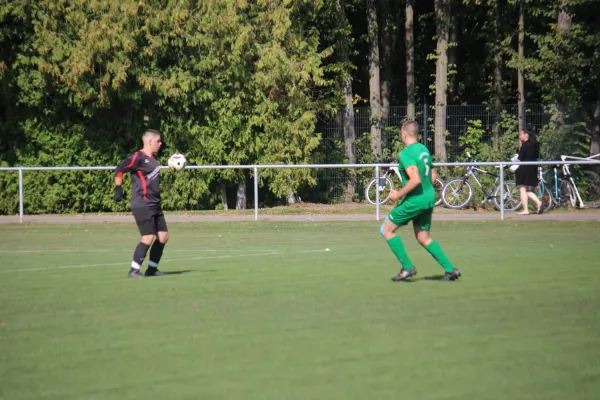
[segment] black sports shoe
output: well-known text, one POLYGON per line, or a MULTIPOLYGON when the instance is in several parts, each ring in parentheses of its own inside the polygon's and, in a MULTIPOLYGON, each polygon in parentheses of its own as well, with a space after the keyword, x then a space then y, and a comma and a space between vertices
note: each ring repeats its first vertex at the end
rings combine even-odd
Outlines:
POLYGON ((128 277, 133 278, 144 278, 144 276, 140 273, 139 269, 137 269, 131 268, 128 273, 128 277))
POLYGON ((395 276, 390 279, 395 282, 401 281, 404 281, 413 276, 417 276, 417 269, 413 267, 412 269, 408 269, 402 268, 399 273, 395 276))
POLYGON ((145 277, 160 276, 164 275, 163 274, 157 267, 148 267, 144 274, 145 277))
POLYGON ((454 268, 452 272, 446 272, 444 275, 441 279, 443 281, 454 281, 459 279, 460 276, 461 278, 461 272, 456 268, 454 268))

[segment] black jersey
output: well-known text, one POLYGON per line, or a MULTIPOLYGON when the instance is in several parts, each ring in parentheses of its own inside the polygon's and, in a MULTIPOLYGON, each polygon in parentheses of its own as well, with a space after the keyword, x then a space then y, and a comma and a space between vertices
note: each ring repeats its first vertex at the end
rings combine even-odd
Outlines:
POLYGON ((160 169, 160 165, 156 159, 140 150, 134 153, 119 164, 115 170, 115 176, 122 176, 127 172, 131 173, 132 184, 131 205, 132 209, 144 207, 161 209, 160 188, 159 175, 160 169))

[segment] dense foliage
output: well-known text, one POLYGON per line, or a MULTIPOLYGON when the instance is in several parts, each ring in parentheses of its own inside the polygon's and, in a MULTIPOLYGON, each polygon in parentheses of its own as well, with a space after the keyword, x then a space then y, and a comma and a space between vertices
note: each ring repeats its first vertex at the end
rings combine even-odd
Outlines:
MULTIPOLYGON (((371 129, 347 133, 348 106, 370 106, 374 68, 381 69, 381 113, 377 113, 377 123, 383 123, 383 156, 399 148, 393 137, 399 122, 392 122, 387 107, 411 102, 407 95, 406 6, 414 3, 414 91, 417 104, 434 104, 436 65, 436 24, 448 24, 448 104, 489 104, 517 103, 517 70, 524 72, 526 102, 547 104, 548 119, 541 134, 548 156, 566 153, 586 155, 600 146, 600 21, 598 0, 445 0, 445 13, 435 13, 434 1, 384 0, 367 2, 355 0, 208 0, 144 1, 4 0, 0 7, 0 166, 89 166, 114 165, 141 146, 140 136, 146 127, 162 130, 168 153, 184 152, 190 164, 299 164, 311 162, 369 162, 380 157, 370 146, 371 129), (520 57, 517 50, 519 12, 525 12, 525 57, 520 57), (320 128, 324 120, 346 129, 343 134, 328 135, 320 128), (382 50, 378 65, 372 62, 373 43, 382 50)), ((122 211, 128 206, 113 202, 110 171, 24 173, 26 208, 28 213, 122 211)), ((244 209, 252 171, 231 169, 163 175, 166 209, 206 209, 231 205, 244 209)), ((492 137, 475 118, 465 119, 459 132, 447 132, 461 138, 448 150, 449 158, 459 158, 469 145, 488 160, 510 153, 517 116, 499 114, 493 144, 478 139, 492 137)), ((299 190, 327 190, 317 182, 320 172, 301 169, 261 171, 261 204, 270 205, 293 200, 299 190)), ((17 173, 0 172, 0 215, 17 212, 17 173)), ((345 199, 357 199, 355 181, 346 187, 353 192, 345 199)))

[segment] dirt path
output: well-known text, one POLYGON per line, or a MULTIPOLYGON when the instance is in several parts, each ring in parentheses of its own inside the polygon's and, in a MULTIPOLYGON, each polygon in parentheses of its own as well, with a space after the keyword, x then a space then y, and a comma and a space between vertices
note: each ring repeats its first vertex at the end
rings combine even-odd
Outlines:
MULTIPOLYGON (((86 223, 133 222, 133 217, 129 215, 91 214, 83 215, 27 215, 23 218, 25 223, 40 223, 61 224, 86 223)), ((259 214, 258 220, 267 221, 372 221, 376 220, 375 213, 365 214, 325 214, 277 215, 259 214)), ((600 221, 600 211, 594 210, 585 211, 555 212, 539 215, 519 216, 513 213, 505 213, 505 220, 516 221, 600 221)), ((254 215, 187 215, 166 213, 166 217, 169 222, 233 221, 254 221, 254 215)), ((500 214, 496 212, 436 212, 433 220, 444 221, 491 221, 500 219, 500 214)), ((0 224, 19 223, 19 216, 0 216, 0 224)), ((385 217, 386 213, 382 211, 381 220, 385 217)))

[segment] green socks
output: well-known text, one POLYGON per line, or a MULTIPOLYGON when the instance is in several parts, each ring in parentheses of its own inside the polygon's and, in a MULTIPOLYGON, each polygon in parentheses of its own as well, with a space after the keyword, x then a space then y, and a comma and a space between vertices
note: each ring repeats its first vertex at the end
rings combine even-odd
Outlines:
POLYGON ((387 241, 387 245, 388 244, 391 250, 402 265, 403 269, 413 269, 414 267, 409 257, 401 240, 399 236, 395 236, 387 241))
MULTIPOLYGON (((396 236, 386 241, 391 250, 402 265, 403 269, 413 269, 414 267, 407 253, 403 243, 399 236, 396 236)), ((429 252, 438 263, 443 267, 446 272, 452 272, 455 268, 436 241, 432 241, 425 249, 429 252)))
MULTIPOLYGON (((439 245, 436 241, 432 241, 429 245, 424 248, 433 256, 433 257, 444 269, 447 272, 451 272, 455 269, 453 265, 447 257, 439 245)), ((391 248, 391 243, 390 246, 391 248)))

